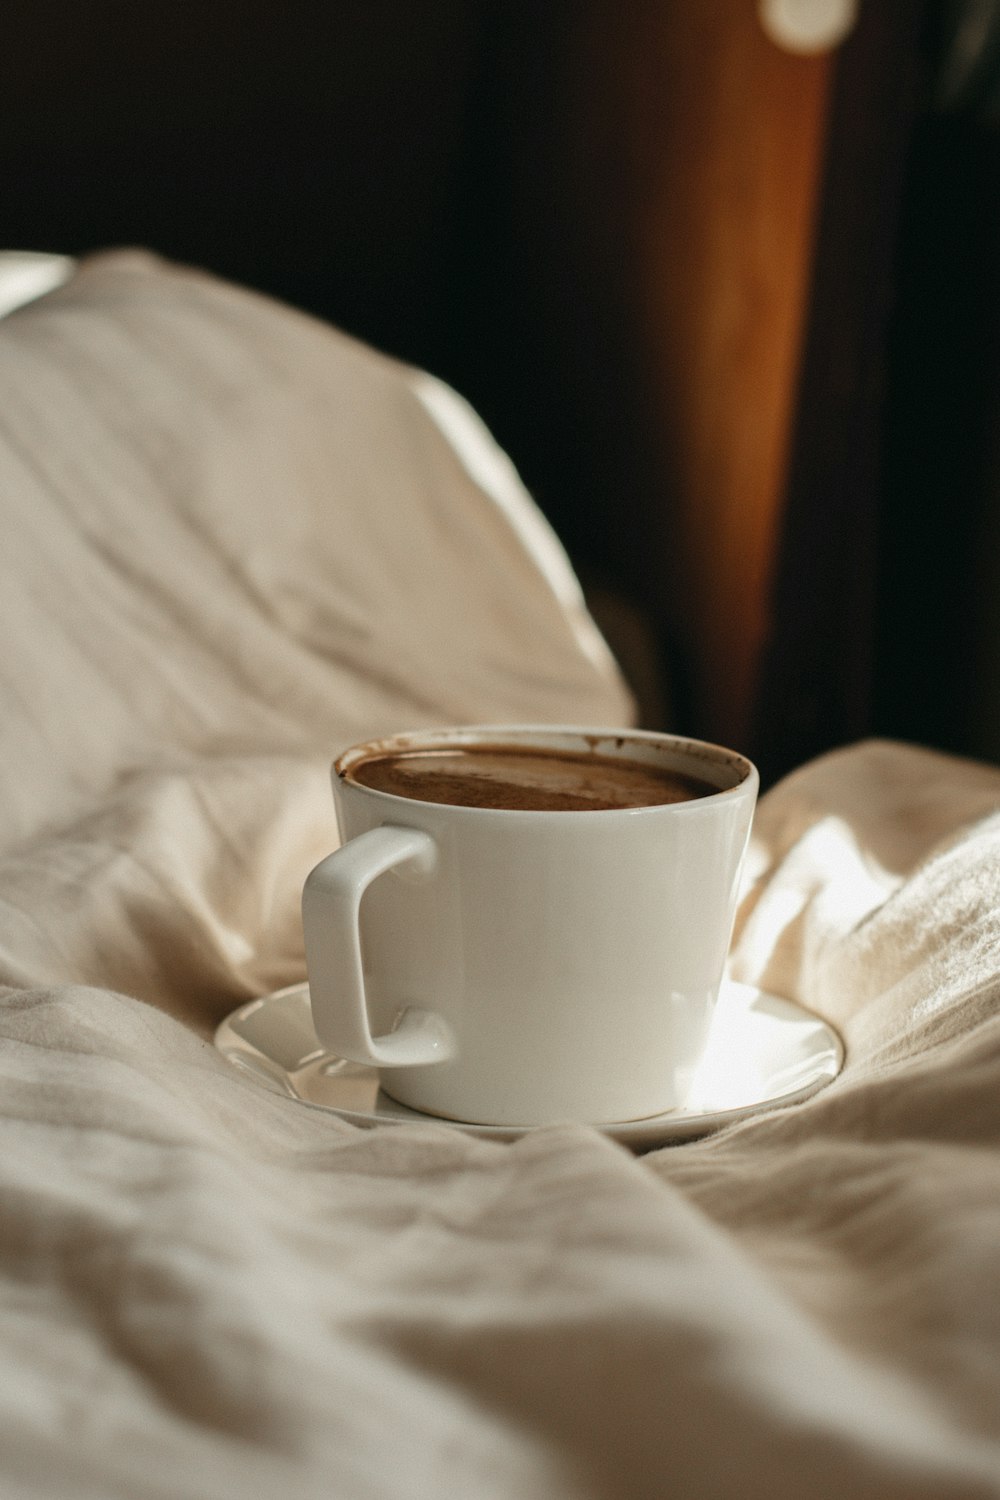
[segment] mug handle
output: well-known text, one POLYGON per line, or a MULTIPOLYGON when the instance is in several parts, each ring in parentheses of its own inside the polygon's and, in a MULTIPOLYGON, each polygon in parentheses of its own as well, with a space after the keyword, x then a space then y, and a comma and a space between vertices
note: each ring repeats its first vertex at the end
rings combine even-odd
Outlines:
POLYGON ((379 876, 398 865, 409 864, 413 874, 426 875, 433 869, 438 853, 433 839, 421 830, 385 824, 359 835, 322 860, 308 875, 302 892, 302 917, 313 1020, 320 1042, 339 1057, 380 1068, 425 1065, 445 1060, 455 1054, 455 1041, 446 1021, 434 1011, 407 1006, 390 1034, 372 1036, 364 987, 359 928, 359 906, 365 890, 379 876))

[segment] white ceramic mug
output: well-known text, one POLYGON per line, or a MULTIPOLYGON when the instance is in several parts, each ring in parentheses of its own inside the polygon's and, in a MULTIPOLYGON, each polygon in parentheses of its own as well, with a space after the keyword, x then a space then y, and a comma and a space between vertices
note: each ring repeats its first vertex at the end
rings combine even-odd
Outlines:
POLYGON ((314 868, 304 885, 302 909, 313 1018, 320 1041, 336 1055, 379 1068, 381 1087, 401 1103, 432 1114, 481 1123, 528 1125, 560 1120, 598 1123, 651 1116, 682 1104, 705 1042, 730 940, 741 868, 757 796, 758 772, 741 754, 694 740, 645 732, 528 726, 481 726, 409 734, 350 748, 335 761, 332 778, 343 845, 314 868), (351 781, 352 767, 394 750, 447 748, 472 744, 558 749, 650 762, 697 777, 718 789, 689 801, 600 811, 527 811, 413 800, 351 781))

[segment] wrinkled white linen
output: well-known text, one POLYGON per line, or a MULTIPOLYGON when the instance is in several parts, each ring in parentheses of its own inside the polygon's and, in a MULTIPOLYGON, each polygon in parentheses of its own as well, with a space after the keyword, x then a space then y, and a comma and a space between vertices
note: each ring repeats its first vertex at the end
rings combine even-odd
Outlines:
POLYGON ((3 508, 0 693, 0 981, 97 981, 170 1007, 189 1021, 222 1015, 234 999, 271 989, 302 971, 298 893, 309 867, 337 841, 327 770, 333 753, 355 741, 395 730, 470 721, 623 723, 630 701, 555 538, 472 411, 448 388, 276 303, 134 252, 89 261, 67 286, 0 321, 0 502, 3 508))
POLYGON ((511 1500, 605 1497, 968 1497, 1000 1494, 1000 771, 908 746, 865 743, 804 767, 761 801, 732 971, 814 1006, 841 1027, 849 1051, 844 1075, 811 1101, 639 1159, 583 1126, 547 1127, 505 1146, 434 1123, 365 1131, 266 1091, 221 1060, 207 1039, 213 1022, 246 995, 301 978, 300 877, 333 840, 325 762, 342 742, 406 723, 530 717, 625 722, 629 704, 562 578, 551 578, 414 394, 413 376, 283 309, 150 261, 109 258, 0 326, 0 491, 5 512, 0 957, 0 1490, 27 1497, 472 1496, 511 1500), (374 467, 399 501, 388 517, 374 467))

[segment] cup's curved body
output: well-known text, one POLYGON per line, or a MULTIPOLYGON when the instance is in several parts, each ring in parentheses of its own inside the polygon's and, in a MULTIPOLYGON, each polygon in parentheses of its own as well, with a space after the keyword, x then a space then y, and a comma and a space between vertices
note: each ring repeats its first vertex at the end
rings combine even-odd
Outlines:
POLYGON ((570 1119, 597 1123, 655 1115, 682 1103, 705 1042, 732 932, 740 872, 757 794, 757 771, 732 751, 672 736, 628 732, 502 726, 397 737, 396 744, 499 742, 578 750, 589 745, 603 756, 658 758, 710 782, 717 791, 688 801, 601 811, 523 811, 426 802, 373 790, 350 779, 351 767, 371 746, 346 751, 335 765, 334 789, 345 857, 354 843, 361 856, 347 875, 331 856, 308 881, 303 905, 314 1018, 321 1041, 342 1054, 380 1065, 382 1087, 400 1102, 430 1113, 477 1122, 523 1125, 570 1119), (345 933, 358 921, 358 983, 345 976, 345 933), (345 1011, 365 1006, 368 1036, 352 1030, 345 1011), (340 916, 330 926, 330 876, 341 888, 340 916), (365 870, 378 845, 383 850, 378 871, 365 870))

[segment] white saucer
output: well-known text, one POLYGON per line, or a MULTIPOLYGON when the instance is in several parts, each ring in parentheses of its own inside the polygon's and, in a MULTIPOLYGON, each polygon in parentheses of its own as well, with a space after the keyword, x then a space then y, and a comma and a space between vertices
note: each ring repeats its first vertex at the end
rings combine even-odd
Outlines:
MULTIPOLYGON (((744 1117, 803 1101, 832 1081, 842 1069, 845 1048, 830 1024, 790 1000, 780 999, 752 986, 726 981, 722 988, 706 1053, 686 1105, 658 1116, 598 1126, 607 1135, 638 1150, 705 1135, 744 1117)), ((245 1004, 223 1021, 215 1033, 215 1046, 235 1065, 250 1072, 271 1089, 361 1126, 430 1122, 501 1140, 517 1139, 529 1127, 481 1125, 440 1119, 398 1104, 380 1090, 376 1071, 366 1065, 351 1063, 324 1051, 313 1029, 308 984, 299 984, 245 1004)))

